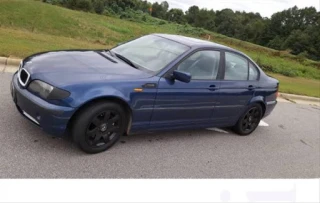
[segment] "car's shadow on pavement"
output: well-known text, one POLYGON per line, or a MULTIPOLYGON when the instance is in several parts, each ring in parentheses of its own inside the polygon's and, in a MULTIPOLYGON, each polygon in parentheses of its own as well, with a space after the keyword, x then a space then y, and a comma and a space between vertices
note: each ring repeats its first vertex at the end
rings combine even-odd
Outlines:
POLYGON ((232 131, 231 130, 227 128, 223 128, 223 132, 219 132, 214 130, 204 129, 181 130, 161 131, 154 132, 140 133, 132 134, 127 136, 123 136, 121 140, 126 141, 131 143, 149 141, 147 142, 164 141, 173 141, 193 139, 201 137, 210 137, 212 138, 218 136, 230 136, 234 135, 232 131))
MULTIPOLYGON (((17 151, 20 147, 31 153, 45 153, 64 154, 68 154, 68 156, 82 156, 87 154, 81 151, 78 147, 72 140, 71 136, 69 135, 59 138, 60 137, 55 137, 46 133, 40 128, 22 116, 20 114, 10 100, 5 99, 4 101, 8 108, 7 110, 3 109, 7 116, 3 118, 2 122, 0 124, 0 138, 6 138, 4 144, 13 151, 17 151)), ((129 149, 144 148, 151 151, 153 147, 165 147, 184 144, 189 145, 196 143, 200 144, 204 142, 214 142, 218 140, 234 139, 235 135, 230 129, 224 129, 221 131, 202 129, 196 129, 192 130, 185 130, 161 131, 150 133, 139 133, 121 137, 118 143, 108 150, 107 153, 118 153, 129 149)))
MULTIPOLYGON (((31 153, 54 153, 61 154, 59 153, 67 154, 70 156, 86 155, 86 153, 82 152, 72 140, 71 136, 67 135, 63 137, 55 137, 46 133, 40 128, 22 116, 21 115, 9 99, 2 101, 6 103, 7 109, 2 109, 6 115, 2 120, 0 124, 0 138, 5 139, 3 144, 15 151, 19 148, 25 149, 31 153)), ((121 137, 118 143, 107 151, 110 152, 118 152, 129 148, 144 147, 152 147, 170 145, 175 145, 180 143, 191 144, 195 142, 205 142, 217 138, 223 138, 237 136, 228 129, 223 129, 224 132, 220 132, 212 130, 202 129, 195 129, 193 130, 185 130, 161 131, 150 133, 139 133, 121 137)))
MULTIPOLYGON (((124 150, 129 147, 134 147, 144 145, 153 145, 174 144, 184 142, 194 142, 198 140, 204 139, 213 139, 216 137, 237 136, 229 129, 225 128, 222 130, 226 132, 220 132, 212 130, 204 129, 184 130, 162 131, 142 133, 138 133, 127 135, 122 136, 116 144, 111 148, 107 151, 120 150, 124 150)), ((24 136, 23 140, 28 140, 25 147, 32 147, 28 145, 33 145, 33 150, 37 149, 42 152, 45 150, 53 150, 57 153, 66 153, 67 150, 70 155, 86 155, 73 141, 70 133, 66 133, 63 137, 56 137, 46 133, 40 128, 24 118, 19 115, 17 115, 21 118, 16 118, 22 125, 19 130, 24 131, 24 136)))
POLYGON ((123 147, 120 145, 129 146, 134 146, 145 147, 142 145, 151 145, 155 147, 160 146, 165 147, 165 145, 182 145, 180 144, 192 145, 193 143, 197 143, 210 141, 214 141, 214 139, 229 139, 232 137, 236 136, 229 128, 224 128, 223 131, 225 132, 221 132, 205 129, 181 130, 165 131, 157 132, 141 133, 133 134, 125 136, 122 136, 116 147, 123 147))

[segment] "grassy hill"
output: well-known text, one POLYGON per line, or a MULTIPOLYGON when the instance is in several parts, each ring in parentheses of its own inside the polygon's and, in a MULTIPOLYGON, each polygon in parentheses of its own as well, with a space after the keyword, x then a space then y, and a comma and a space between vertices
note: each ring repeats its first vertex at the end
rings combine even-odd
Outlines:
POLYGON ((118 43, 146 34, 153 33, 165 33, 178 34, 201 38, 207 34, 211 34, 211 40, 240 50, 252 57, 256 62, 268 72, 272 72, 274 77, 278 78, 283 85, 280 90, 286 92, 320 97, 320 63, 291 55, 285 52, 281 52, 224 36, 201 29, 188 26, 180 25, 149 17, 144 20, 138 15, 128 20, 82 12, 75 11, 43 3, 39 1, 25 0, 0 0, 0 56, 5 56, 24 57, 36 52, 50 50, 80 48, 102 48, 111 47, 118 43), (293 81, 289 77, 295 77, 293 81))

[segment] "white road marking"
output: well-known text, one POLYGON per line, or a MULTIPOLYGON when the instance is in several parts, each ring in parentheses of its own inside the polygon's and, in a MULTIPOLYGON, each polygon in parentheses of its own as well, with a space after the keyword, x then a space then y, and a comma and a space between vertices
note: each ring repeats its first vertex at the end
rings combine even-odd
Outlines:
MULTIPOLYGON (((217 128, 207 128, 207 130, 214 131, 227 134, 230 132, 217 128)), ((259 124, 259 126, 266 127, 268 127, 270 125, 267 123, 262 120, 261 120, 259 124)))
POLYGON ((227 134, 230 133, 226 131, 218 128, 207 128, 207 130, 214 131, 227 134))
POLYGON ((262 120, 261 120, 259 124, 259 126, 261 126, 268 127, 269 125, 269 124, 265 122, 262 120))

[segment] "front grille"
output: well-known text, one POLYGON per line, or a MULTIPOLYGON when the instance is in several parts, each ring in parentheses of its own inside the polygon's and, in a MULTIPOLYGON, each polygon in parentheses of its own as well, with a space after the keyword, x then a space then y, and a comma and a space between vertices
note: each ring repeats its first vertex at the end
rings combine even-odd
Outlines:
POLYGON ((20 68, 19 72, 17 73, 19 73, 18 77, 19 79, 19 83, 24 87, 26 86, 29 80, 30 76, 30 75, 24 68, 20 68))

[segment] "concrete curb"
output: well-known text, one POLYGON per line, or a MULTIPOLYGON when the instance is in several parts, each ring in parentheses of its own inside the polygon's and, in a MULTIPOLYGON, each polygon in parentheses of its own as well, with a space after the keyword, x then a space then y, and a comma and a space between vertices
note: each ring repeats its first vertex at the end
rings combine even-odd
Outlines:
POLYGON ((290 100, 294 100, 292 101, 299 100, 313 102, 320 103, 320 98, 306 96, 298 95, 283 93, 279 93, 279 96, 285 99, 290 100))
POLYGON ((0 73, 3 72, 12 72, 10 73, 16 72, 14 71, 18 70, 18 68, 22 59, 16 58, 4 57, 0 57, 0 73))
POLYGON ((12 58, 7 58, 7 66, 19 66, 21 61, 22 61, 22 59, 12 58))
POLYGON ((3 65, 6 63, 7 59, 6 57, 0 57, 0 64, 3 65))
POLYGON ((0 57, 0 74, 2 71, 3 73, 6 65, 6 58, 2 57, 0 57))
POLYGON ((1 65, 10 66, 19 66, 19 65, 22 60, 22 59, 17 58, 5 57, 0 57, 0 63, 1 65))

